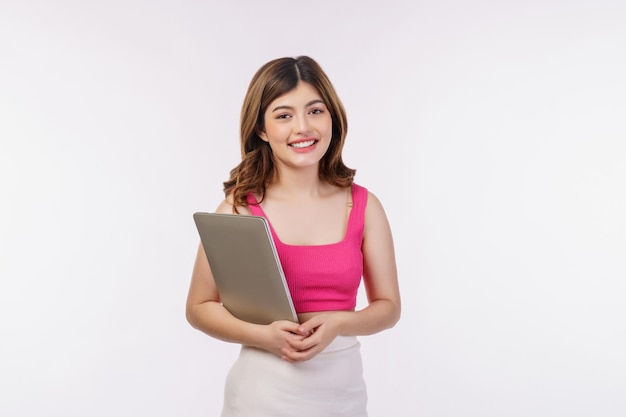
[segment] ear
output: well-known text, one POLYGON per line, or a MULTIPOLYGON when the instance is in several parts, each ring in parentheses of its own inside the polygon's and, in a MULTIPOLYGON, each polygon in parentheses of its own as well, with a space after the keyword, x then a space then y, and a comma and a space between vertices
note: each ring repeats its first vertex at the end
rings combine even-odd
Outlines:
POLYGON ((265 131, 260 129, 257 129, 256 133, 263 141, 268 142, 269 142, 269 140, 265 131))

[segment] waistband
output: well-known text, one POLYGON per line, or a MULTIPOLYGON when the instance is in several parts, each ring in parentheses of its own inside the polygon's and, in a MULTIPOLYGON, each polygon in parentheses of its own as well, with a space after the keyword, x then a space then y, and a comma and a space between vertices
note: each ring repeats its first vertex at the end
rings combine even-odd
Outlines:
POLYGON ((358 344, 359 342, 356 336, 337 336, 321 353, 331 352, 339 350, 346 349, 358 344))

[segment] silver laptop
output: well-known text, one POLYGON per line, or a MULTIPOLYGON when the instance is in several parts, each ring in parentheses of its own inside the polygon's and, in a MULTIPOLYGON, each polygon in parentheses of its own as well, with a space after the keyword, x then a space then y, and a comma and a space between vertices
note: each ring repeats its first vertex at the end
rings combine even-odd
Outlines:
POLYGON ((246 321, 259 324, 268 324, 277 320, 285 320, 298 321, 291 297, 269 228, 267 221, 264 217, 229 214, 207 213, 197 212, 193 215, 222 303, 235 316, 246 321))

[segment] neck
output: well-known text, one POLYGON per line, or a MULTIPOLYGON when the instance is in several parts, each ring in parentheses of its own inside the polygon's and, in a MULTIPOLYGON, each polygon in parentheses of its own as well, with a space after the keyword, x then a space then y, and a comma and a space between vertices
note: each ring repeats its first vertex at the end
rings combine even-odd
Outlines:
POLYGON ((287 167, 283 167, 279 171, 273 184, 269 187, 268 192, 276 196, 287 195, 294 197, 298 196, 301 198, 312 197, 316 197, 323 193, 323 190, 327 188, 328 184, 319 179, 319 173, 317 168, 306 170, 294 170, 287 167))

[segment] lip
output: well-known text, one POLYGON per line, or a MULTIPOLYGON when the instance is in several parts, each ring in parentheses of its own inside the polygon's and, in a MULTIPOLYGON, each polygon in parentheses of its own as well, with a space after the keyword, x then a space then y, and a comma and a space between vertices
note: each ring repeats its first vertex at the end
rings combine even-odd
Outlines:
POLYGON ((317 144, 318 140, 314 137, 308 137, 306 138, 302 138, 298 139, 288 142, 288 145, 291 145, 309 141, 315 141, 317 144))
POLYGON ((292 152, 301 153, 308 153, 313 151, 316 147, 319 142, 319 140, 315 138, 305 138, 301 139, 298 139, 288 143, 288 147, 292 152), (305 143, 310 141, 310 144, 302 147, 292 146, 301 143, 305 143))

